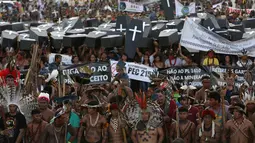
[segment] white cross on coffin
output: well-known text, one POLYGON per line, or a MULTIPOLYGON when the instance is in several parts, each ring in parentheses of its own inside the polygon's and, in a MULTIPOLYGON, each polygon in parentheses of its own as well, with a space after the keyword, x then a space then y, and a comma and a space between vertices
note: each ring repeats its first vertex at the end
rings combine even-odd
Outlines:
POLYGON ((7 33, 8 31, 10 36, 12 33, 13 32, 8 30, 7 33))
POLYGON ((108 23, 105 24, 103 24, 103 28, 106 28, 111 25, 108 25, 108 23))
POLYGON ((158 28, 159 27, 155 26, 151 29, 153 30, 157 30, 158 28))
POLYGON ((123 29, 122 23, 121 25, 120 23, 120 28, 115 30, 122 32, 127 30, 125 29, 123 29))
POLYGON ((28 35, 24 35, 23 38, 24 40, 27 36, 28 38, 28 35))
POLYGON ((150 26, 150 24, 146 24, 146 22, 143 22, 143 31, 144 31, 146 26, 150 26))
POLYGON ((255 31, 248 31, 250 32, 246 32, 249 33, 251 36, 254 32, 255 34, 255 31))
POLYGON ((208 25, 208 30, 211 31, 215 30, 213 29, 215 28, 210 28, 208 25))
POLYGON ((169 0, 166 0, 168 8, 169 7, 171 7, 169 0))
POLYGON ((172 23, 168 23, 167 25, 175 25, 175 22, 170 22, 172 23))
POLYGON ((142 31, 141 30, 137 30, 137 26, 135 26, 134 29, 130 29, 128 30, 133 32, 132 41, 134 41, 136 36, 136 33, 142 33, 142 31))
POLYGON ((36 29, 40 32, 41 32, 41 29, 39 28, 36 29))
POLYGON ((163 31, 167 33, 168 33, 172 31, 177 32, 177 30, 175 29, 167 29, 163 31))
POLYGON ((72 27, 70 23, 65 29, 65 32, 70 28, 72 27))
POLYGON ((83 31, 83 29, 75 29, 75 31, 83 31))
POLYGON ((95 33, 96 35, 100 34, 104 34, 106 32, 96 31, 95 33))

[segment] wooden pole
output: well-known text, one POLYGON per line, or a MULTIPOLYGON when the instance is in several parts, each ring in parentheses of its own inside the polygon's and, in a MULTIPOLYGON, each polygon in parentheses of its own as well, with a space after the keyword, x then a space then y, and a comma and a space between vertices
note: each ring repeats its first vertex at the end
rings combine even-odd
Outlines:
POLYGON ((177 138, 181 137, 180 136, 179 123, 179 110, 177 105, 176 107, 176 126, 177 138))

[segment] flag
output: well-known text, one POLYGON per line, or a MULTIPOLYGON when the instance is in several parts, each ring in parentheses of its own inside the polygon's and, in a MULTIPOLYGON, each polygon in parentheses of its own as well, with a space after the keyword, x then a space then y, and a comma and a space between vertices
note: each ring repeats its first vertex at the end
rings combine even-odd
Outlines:
POLYGON ((188 5, 190 6, 185 6, 181 4, 178 0, 175 0, 176 14, 177 17, 185 16, 190 14, 191 13, 195 13, 196 11, 195 7, 196 8, 195 2, 192 2, 188 5))

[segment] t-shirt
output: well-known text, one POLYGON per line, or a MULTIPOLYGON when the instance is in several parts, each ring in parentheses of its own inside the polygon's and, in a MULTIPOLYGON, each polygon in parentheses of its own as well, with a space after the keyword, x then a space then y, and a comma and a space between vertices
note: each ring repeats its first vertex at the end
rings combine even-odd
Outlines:
MULTIPOLYGON (((72 127, 77 128, 81 127, 80 126, 80 119, 78 115, 76 113, 72 112, 70 114, 69 124, 70 123, 72 127)), ((67 142, 68 142, 71 136, 71 135, 68 131, 67 138, 67 142)), ((77 139, 76 139, 71 143, 77 143, 77 139)))
POLYGON ((217 66, 219 65, 219 62, 217 58, 205 58, 203 62, 203 65, 208 66, 212 65, 217 66))
POLYGON ((15 142, 20 132, 20 129, 25 129, 27 127, 26 120, 24 115, 18 112, 17 114, 13 116, 8 113, 6 114, 6 118, 5 123, 6 129, 13 129, 13 137, 9 137, 9 141, 10 140, 14 142, 15 142))

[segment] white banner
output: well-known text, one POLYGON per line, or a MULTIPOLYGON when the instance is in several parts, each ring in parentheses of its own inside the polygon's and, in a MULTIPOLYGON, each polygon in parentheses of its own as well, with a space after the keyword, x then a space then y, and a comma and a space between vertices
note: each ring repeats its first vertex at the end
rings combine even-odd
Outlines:
MULTIPOLYGON (((71 65, 72 64, 71 59, 72 61, 72 56, 70 56, 62 54, 57 54, 62 56, 62 62, 67 65, 71 65)), ((50 55, 49 53, 49 57, 48 60, 49 58, 49 63, 53 63, 55 61, 55 57, 56 53, 51 53, 50 55)))
POLYGON ((241 51, 245 49, 246 50, 247 50, 249 56, 255 57, 255 49, 254 51, 255 45, 255 37, 253 37, 232 42, 222 37, 211 31, 200 25, 195 23, 192 18, 187 18, 184 25, 182 32, 181 40, 180 42, 182 46, 192 49, 196 50, 207 51, 211 49, 218 53, 229 54, 235 55, 242 54, 241 51))
POLYGON ((118 5, 119 11, 135 12, 143 12, 144 10, 144 9, 143 5, 139 5, 126 1, 119 1, 119 4, 118 5))
MULTIPOLYGON (((157 71, 157 69, 144 65, 131 62, 126 62, 126 72, 128 75, 130 79, 146 82, 151 82, 150 78, 149 80, 149 75, 155 71, 156 69, 157 71)), ((114 77, 117 73, 116 68, 116 64, 117 66, 118 61, 111 61, 113 60, 110 61, 111 67, 112 77, 114 77)))
POLYGON ((176 14, 177 17, 179 17, 193 13, 196 13, 196 7, 195 2, 192 2, 188 5, 190 6, 185 6, 181 4, 178 0, 175 0, 176 14))

